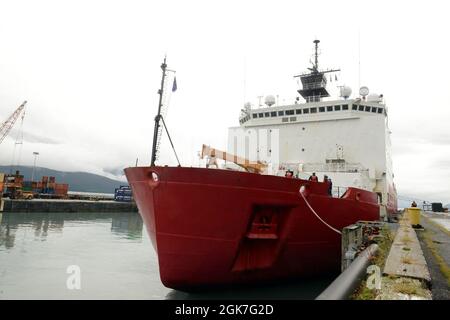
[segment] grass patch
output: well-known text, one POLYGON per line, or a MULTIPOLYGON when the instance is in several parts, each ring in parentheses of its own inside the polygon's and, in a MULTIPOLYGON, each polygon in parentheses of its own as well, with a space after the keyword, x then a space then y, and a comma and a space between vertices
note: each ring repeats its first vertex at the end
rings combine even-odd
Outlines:
POLYGON ((419 292, 418 291, 417 287, 411 284, 405 283, 395 283, 393 286, 393 290, 394 290, 397 292, 410 295, 415 295, 419 292))
POLYGON ((377 294, 376 290, 367 288, 366 283, 364 280, 363 282, 358 289, 351 297, 352 300, 373 300, 376 298, 377 294))
POLYGON ((399 279, 391 280, 385 282, 387 297, 391 299, 396 299, 398 293, 403 294, 410 296, 415 296, 425 298, 431 298, 430 292, 426 288, 425 282, 417 279, 405 278, 397 278, 399 279))
MULTIPOLYGON (((379 247, 377 254, 372 260, 372 263, 380 267, 381 270, 383 270, 386 260, 393 242, 393 235, 388 227, 384 226, 380 231, 381 237, 378 238, 377 244, 379 247)), ((377 297, 378 291, 375 289, 369 289, 366 284, 366 280, 363 280, 361 284, 358 288, 349 299, 356 300, 373 300, 377 297)))
POLYGON ((388 255, 393 242, 393 236, 390 230, 387 226, 384 226, 380 232, 381 237, 377 243, 379 247, 379 249, 373 263, 380 267, 382 269, 383 269, 388 255))

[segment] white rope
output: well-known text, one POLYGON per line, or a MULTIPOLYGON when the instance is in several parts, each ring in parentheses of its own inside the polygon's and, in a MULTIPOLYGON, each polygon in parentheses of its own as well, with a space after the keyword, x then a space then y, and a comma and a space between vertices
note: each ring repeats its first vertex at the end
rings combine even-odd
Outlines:
POLYGON ((338 230, 333 227, 323 220, 314 210, 306 199, 303 193, 304 189, 304 187, 303 185, 300 189, 300 194, 311 211, 319 220, 329 228, 339 234, 342 234, 341 231, 338 230))

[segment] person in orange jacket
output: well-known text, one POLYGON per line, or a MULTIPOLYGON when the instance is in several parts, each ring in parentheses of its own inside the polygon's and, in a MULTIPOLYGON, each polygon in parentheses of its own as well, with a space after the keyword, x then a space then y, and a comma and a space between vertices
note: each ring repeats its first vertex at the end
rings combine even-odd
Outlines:
POLYGON ((310 175, 309 180, 314 182, 318 182, 318 178, 315 173, 314 171, 311 176, 310 175))

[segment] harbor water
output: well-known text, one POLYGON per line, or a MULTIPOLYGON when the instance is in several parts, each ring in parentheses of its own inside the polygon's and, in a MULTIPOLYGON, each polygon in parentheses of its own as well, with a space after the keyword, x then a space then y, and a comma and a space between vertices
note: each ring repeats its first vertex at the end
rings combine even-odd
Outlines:
POLYGON ((173 290, 163 286, 159 278, 157 258, 138 213, 0 213, 0 299, 216 299, 313 299, 333 281, 335 275, 313 279, 306 279, 280 284, 239 287, 202 292, 190 293, 173 290))

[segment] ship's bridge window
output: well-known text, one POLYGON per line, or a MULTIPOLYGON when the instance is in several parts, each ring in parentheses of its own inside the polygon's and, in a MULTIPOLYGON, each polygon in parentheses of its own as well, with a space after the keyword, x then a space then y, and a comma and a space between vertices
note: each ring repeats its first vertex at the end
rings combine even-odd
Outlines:
POLYGON ((339 105, 335 105, 334 108, 335 111, 340 111, 341 110, 341 106, 339 105))
POLYGON ((289 118, 287 117, 283 117, 282 120, 282 122, 288 122, 289 118))
POLYGON ((342 109, 344 110, 348 110, 349 108, 349 106, 347 105, 342 105, 342 109))
POLYGON ((263 118, 264 116, 264 114, 263 113, 259 113, 258 116, 259 118, 263 118))
POLYGON ((303 114, 308 114, 309 113, 309 109, 303 109, 303 114))
POLYGON ((325 112, 325 107, 319 107, 319 112, 325 112))
POLYGON ((311 108, 310 111, 312 113, 317 113, 317 108, 313 107, 315 108, 311 108))
POLYGON ((271 117, 276 117, 277 116, 277 112, 276 111, 272 111, 274 112, 271 112, 271 117))
POLYGON ((376 113, 377 112, 377 108, 376 107, 372 107, 371 110, 372 113, 376 113))
POLYGON ((258 117, 259 116, 255 113, 252 115, 254 119, 258 117))
POLYGON ((357 110, 358 108, 359 107, 355 104, 352 105, 352 110, 357 110))
POLYGON ((302 112, 302 110, 300 109, 296 109, 296 114, 301 114, 302 112))
POLYGON ((297 120, 297 117, 290 117, 290 121, 293 122, 297 120))
POLYGON ((371 108, 370 106, 366 106, 365 109, 366 112, 370 112, 371 108))
POLYGON ((294 115, 294 110, 286 110, 286 115, 294 115))
POLYGON ((270 112, 265 112, 264 116, 267 117, 271 116, 270 115, 270 112))
POLYGON ((362 105, 360 105, 358 109, 360 111, 364 111, 364 106, 362 105))
POLYGON ((383 108, 378 108, 378 112, 379 114, 383 113, 383 108))
POLYGON ((278 111, 278 116, 284 116, 284 111, 278 111))
POLYGON ((327 111, 329 112, 333 111, 333 106, 327 106, 327 111))

